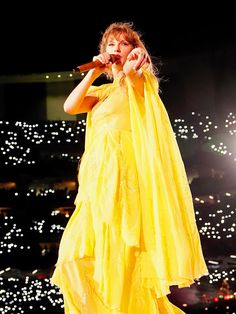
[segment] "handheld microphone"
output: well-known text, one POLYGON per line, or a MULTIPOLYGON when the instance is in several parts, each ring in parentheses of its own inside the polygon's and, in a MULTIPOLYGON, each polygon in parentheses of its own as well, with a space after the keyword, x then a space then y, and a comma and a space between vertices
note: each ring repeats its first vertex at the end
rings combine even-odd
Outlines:
MULTIPOLYGON (((98 60, 94 60, 96 61, 89 62, 78 66, 72 71, 75 72, 81 72, 79 73, 83 72, 88 71, 91 69, 92 69, 96 67, 103 66, 105 65, 98 60)), ((110 54, 110 60, 113 64, 115 62, 120 58, 119 56, 114 54, 110 54)))

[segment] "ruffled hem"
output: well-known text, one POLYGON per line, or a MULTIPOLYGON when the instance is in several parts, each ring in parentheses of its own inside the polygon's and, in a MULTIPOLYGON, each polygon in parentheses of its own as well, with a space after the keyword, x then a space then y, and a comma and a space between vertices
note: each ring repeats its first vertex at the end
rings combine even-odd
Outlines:
MULTIPOLYGON (((65 302, 66 313, 91 313, 95 314, 118 313, 128 314, 147 313, 149 314, 184 313, 171 304, 166 297, 170 292, 170 286, 177 285, 179 288, 188 287, 204 274, 205 270, 203 266, 198 268, 198 272, 192 273, 183 272, 182 268, 182 275, 176 271, 176 278, 166 276, 161 278, 157 275, 156 268, 162 268, 160 261, 153 252, 145 252, 140 248, 129 246, 123 240, 117 227, 107 225, 102 223, 100 229, 98 228, 96 237, 92 226, 90 212, 88 204, 83 208, 82 203, 78 203, 77 210, 80 217, 75 218, 80 224, 76 238, 71 235, 67 234, 68 238, 64 235, 63 241, 61 243, 61 253, 56 266, 52 279, 52 283, 59 286, 63 294, 65 302), (169 312, 162 310, 168 308, 169 312), (77 241, 80 241, 79 246, 77 241)), ((72 224, 68 230, 73 229, 72 224)))
MULTIPOLYGON (((99 286, 93 277, 94 269, 94 260, 88 256, 84 258, 64 263, 59 263, 50 282, 59 286, 64 297, 65 314, 135 314, 139 313, 158 314, 183 314, 185 313, 169 301, 166 295, 158 297, 153 289, 147 288, 140 285, 140 281, 137 275, 137 268, 132 275, 132 280, 127 282, 123 288, 123 292, 120 304, 105 302, 105 298, 99 290, 99 286)), ((113 278, 113 285, 116 286, 116 278, 113 278)), ((119 289, 115 290, 119 295, 119 289)))
POLYGON ((193 251, 190 255, 188 259, 181 254, 178 260, 174 259, 178 252, 168 259, 162 260, 158 251, 145 251, 142 235, 138 246, 130 245, 130 236, 122 232, 122 224, 110 224, 98 217, 95 218, 96 224, 92 215, 92 208, 89 201, 82 200, 78 197, 76 201, 77 205, 75 210, 62 237, 59 252, 59 256, 55 272, 54 279, 59 286, 63 286, 70 278, 75 278, 74 285, 77 289, 80 284, 82 289, 87 280, 81 280, 80 276, 76 274, 76 267, 80 267, 81 262, 83 266, 84 261, 91 261, 89 266, 90 272, 87 279, 90 282, 94 282, 92 286, 96 283, 96 288, 103 301, 106 306, 119 308, 122 301, 125 286, 134 284, 147 291, 152 291, 156 298, 162 298, 170 293, 170 286, 176 285, 180 288, 189 287, 194 283, 194 281, 207 274, 205 264, 199 255, 193 256, 193 251), (58 282, 58 274, 61 274, 60 280, 58 282))

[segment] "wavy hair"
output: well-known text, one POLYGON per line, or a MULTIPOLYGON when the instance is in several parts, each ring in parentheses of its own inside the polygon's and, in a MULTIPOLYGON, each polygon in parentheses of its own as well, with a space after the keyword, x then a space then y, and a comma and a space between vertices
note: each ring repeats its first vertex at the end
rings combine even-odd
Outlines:
MULTIPOLYGON (((101 53, 105 53, 108 42, 110 36, 114 36, 116 39, 120 37, 121 33, 124 37, 126 41, 127 40, 134 48, 140 47, 143 48, 146 52, 148 56, 147 68, 150 70, 153 75, 157 76, 158 71, 156 67, 153 63, 151 59, 151 57, 142 39, 142 37, 141 33, 135 30, 133 22, 115 22, 111 24, 107 27, 107 28, 102 35, 101 42, 100 40, 99 47, 99 52, 101 53)), ((106 73, 106 75, 108 79, 112 79, 113 77, 111 69, 109 69, 106 73)))

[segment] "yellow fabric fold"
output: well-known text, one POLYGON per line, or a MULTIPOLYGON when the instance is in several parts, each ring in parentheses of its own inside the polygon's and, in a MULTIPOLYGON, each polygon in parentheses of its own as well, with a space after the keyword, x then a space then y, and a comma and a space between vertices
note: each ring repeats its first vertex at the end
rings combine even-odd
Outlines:
POLYGON ((128 86, 131 126, 133 143, 136 161, 137 165, 138 177, 141 192, 140 195, 141 199, 143 248, 147 253, 146 261, 143 268, 146 269, 143 280, 148 280, 148 278, 158 278, 167 281, 169 285, 174 284, 181 286, 189 285, 194 280, 204 275, 209 274, 203 257, 199 234, 197 228, 192 198, 183 161, 179 149, 167 112, 158 94, 158 86, 157 82, 150 72, 144 69, 144 98, 138 95, 128 81, 128 86), (148 269, 149 274, 145 273, 148 269))
POLYGON ((59 286, 63 294, 66 314, 135 314, 139 313, 156 314, 178 314, 183 312, 168 301, 166 295, 170 293, 170 285, 182 287, 190 286, 194 281, 207 273, 207 269, 202 252, 199 234, 197 228, 191 194, 183 162, 167 112, 158 94, 158 85, 153 75, 144 69, 144 98, 139 95, 125 78, 122 82, 118 79, 113 84, 91 87, 90 91, 97 94, 100 100, 96 108, 87 115, 85 147, 78 173, 79 189, 75 202, 76 207, 66 227, 61 240, 58 259, 51 282, 59 286))

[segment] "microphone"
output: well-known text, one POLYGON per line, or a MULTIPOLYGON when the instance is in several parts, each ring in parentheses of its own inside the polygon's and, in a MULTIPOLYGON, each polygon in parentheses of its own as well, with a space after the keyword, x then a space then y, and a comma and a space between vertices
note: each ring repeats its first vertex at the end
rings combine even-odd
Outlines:
MULTIPOLYGON (((94 60, 96 61, 89 62, 78 66, 74 69, 73 68, 73 72, 81 72, 79 73, 83 72, 88 71, 93 68, 103 66, 105 65, 98 60, 94 60)), ((110 61, 113 63, 117 61, 118 59, 119 61, 120 56, 118 56, 120 55, 110 54, 110 61)))

